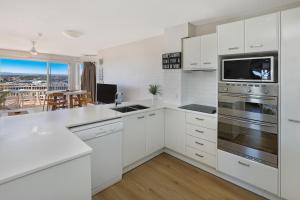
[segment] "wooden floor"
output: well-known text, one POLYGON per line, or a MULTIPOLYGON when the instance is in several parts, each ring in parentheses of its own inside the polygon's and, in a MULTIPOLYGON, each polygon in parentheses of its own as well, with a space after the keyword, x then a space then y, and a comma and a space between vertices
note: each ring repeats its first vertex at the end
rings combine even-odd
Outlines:
POLYGON ((163 200, 256 200, 265 199, 250 192, 210 174, 192 166, 169 155, 164 153, 133 170, 123 175, 122 181, 103 191, 97 194, 93 198, 93 200, 163 200))

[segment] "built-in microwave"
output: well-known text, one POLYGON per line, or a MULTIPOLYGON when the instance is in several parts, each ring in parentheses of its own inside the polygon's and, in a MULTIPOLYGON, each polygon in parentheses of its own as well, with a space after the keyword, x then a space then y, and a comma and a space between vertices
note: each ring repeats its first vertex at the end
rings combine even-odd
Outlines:
POLYGON ((274 67, 274 56, 270 56, 266 57, 259 57, 226 59, 222 59, 222 81, 253 82, 276 82, 276 78, 275 75, 276 73, 274 67))

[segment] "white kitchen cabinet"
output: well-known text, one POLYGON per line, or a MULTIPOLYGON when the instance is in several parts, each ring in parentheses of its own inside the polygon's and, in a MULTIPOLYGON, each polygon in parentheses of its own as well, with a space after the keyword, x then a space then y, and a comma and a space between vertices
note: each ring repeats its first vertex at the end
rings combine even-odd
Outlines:
POLYGON ((245 52, 247 53, 256 52, 273 51, 277 51, 278 49, 279 37, 279 17, 280 17, 279 13, 273 13, 266 15, 253 18, 252 18, 245 20, 245 52))
POLYGON ((183 42, 183 69, 186 70, 196 70, 201 68, 201 57, 200 53, 201 49, 201 37, 199 36, 197 37, 193 37, 184 39, 183 42))
POLYGON ((218 41, 218 53, 219 55, 240 54, 245 52, 244 43, 244 21, 236 21, 238 22, 234 22, 226 24, 220 25, 217 27, 218 41))
POLYGON ((299 105, 300 97, 300 86, 299 82, 300 78, 300 59, 299 55, 300 41, 300 8, 296 8, 289 10, 283 11, 281 17, 281 37, 282 35, 281 44, 281 189, 282 197, 289 200, 299 200, 300 198, 299 182, 300 178, 300 174, 298 173, 300 164, 300 158, 299 154, 300 150, 300 109, 299 105))
POLYGON ((0 200, 19 200, 21 199, 28 200, 92 200, 91 185, 91 160, 89 155, 87 155, 52 167, 32 173, 0 185, 0 200))
POLYGON ((224 151, 218 150, 218 170, 226 174, 239 179, 243 181, 270 192, 274 194, 278 194, 278 169, 244 158, 224 151))
POLYGON ((155 110, 157 111, 148 112, 146 118, 147 116, 146 123, 146 129, 147 141, 146 139, 147 147, 147 153, 148 155, 157 151, 163 148, 164 146, 164 110, 155 110))
POLYGON ((201 47, 200 51, 201 63, 201 69, 208 70, 216 70, 218 65, 217 58, 217 35, 215 32, 214 34, 210 34, 201 36, 201 47))
POLYGON ((123 167, 125 167, 139 160, 145 156, 146 154, 146 133, 145 129, 146 121, 146 113, 142 113, 140 114, 133 115, 125 117, 124 118, 124 125, 123 146, 123 167))
POLYGON ((168 109, 166 109, 165 116, 165 146, 170 149, 179 153, 184 154, 185 154, 185 112, 176 110, 168 109))

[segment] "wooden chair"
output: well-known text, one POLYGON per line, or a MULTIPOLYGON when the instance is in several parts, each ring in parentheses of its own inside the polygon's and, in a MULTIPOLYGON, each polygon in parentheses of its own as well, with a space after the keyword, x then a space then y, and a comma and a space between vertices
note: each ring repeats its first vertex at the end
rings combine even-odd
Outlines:
POLYGON ((92 96, 90 92, 88 92, 85 94, 74 96, 72 100, 74 100, 73 106, 76 107, 88 106, 86 105, 89 103, 93 103, 92 96))
POLYGON ((51 110, 55 110, 59 109, 66 108, 68 107, 67 102, 66 96, 62 93, 51 93, 53 94, 49 94, 47 100, 47 110, 48 112, 50 106, 51 108, 51 110))

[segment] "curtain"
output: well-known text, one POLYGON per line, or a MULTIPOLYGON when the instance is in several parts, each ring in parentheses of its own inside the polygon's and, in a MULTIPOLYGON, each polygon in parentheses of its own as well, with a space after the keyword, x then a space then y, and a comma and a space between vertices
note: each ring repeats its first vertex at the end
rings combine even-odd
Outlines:
POLYGON ((91 94, 93 102, 96 102, 96 67, 95 63, 91 62, 84 62, 84 67, 81 78, 81 89, 84 90, 85 90, 91 94))

